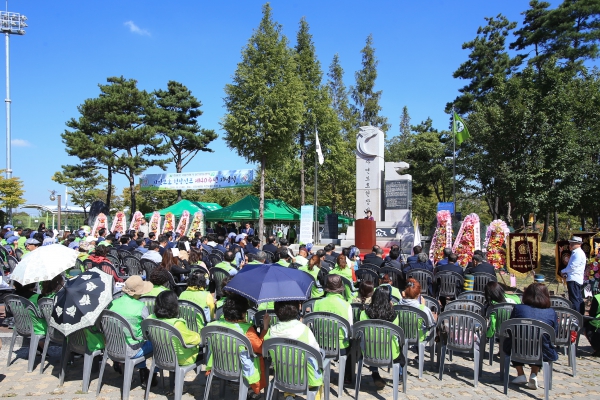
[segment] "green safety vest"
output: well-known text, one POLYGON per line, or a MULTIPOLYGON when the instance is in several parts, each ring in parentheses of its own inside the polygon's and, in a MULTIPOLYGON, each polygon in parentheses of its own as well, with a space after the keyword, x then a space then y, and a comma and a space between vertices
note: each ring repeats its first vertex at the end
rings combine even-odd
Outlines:
MULTIPOLYGON (((32 319, 33 325, 33 331, 35 335, 47 335, 47 323, 44 317, 38 318, 34 316, 34 312, 31 310, 28 311, 32 319)), ((39 313, 41 314, 41 311, 37 305, 39 298, 41 298, 41 295, 36 293, 28 299, 34 304, 34 305, 39 313)), ((47 296, 50 297, 55 297, 53 296, 47 296)))
POLYGON ((311 298, 318 298, 323 297, 324 293, 322 288, 317 287, 316 284, 320 270, 319 268, 315 267, 314 266, 312 271, 309 270, 308 265, 299 268, 297 269, 308 273, 309 273, 313 278, 315 282, 311 290, 311 298))
MULTIPOLYGON (((596 328, 600 328, 600 320, 596 320, 598 319, 590 321, 590 325, 591 325, 596 328)), ((598 294, 594 296, 594 298, 599 304, 600 306, 600 294, 598 294)), ((593 317, 597 318, 600 318, 600 307, 598 307, 597 313, 598 314, 593 317)))
MULTIPOLYGON (((116 313, 125 318, 129 322, 136 337, 142 338, 141 322, 143 321, 142 314, 142 310, 146 307, 144 303, 132 297, 127 294, 123 294, 120 298, 112 301, 109 305, 107 309, 116 313)), ((143 339, 137 340, 133 339, 127 330, 125 331, 126 341, 128 345, 135 345, 143 342, 143 339)))
POLYGON ((228 262, 223 261, 214 266, 214 268, 219 268, 229 273, 233 270, 238 270, 228 262))
POLYGON ((178 318, 158 318, 153 314, 149 317, 169 324, 176 328, 181 334, 186 345, 196 345, 192 348, 187 348, 183 346, 177 338, 172 338, 172 343, 177 355, 179 366, 189 365, 195 363, 199 352, 199 345, 201 341, 201 338, 199 333, 189 330, 184 319, 178 318))
MULTIPOLYGON (((339 316, 347 320, 352 326, 352 320, 348 318, 352 316, 352 309, 350 305, 341 294, 333 293, 327 293, 325 298, 316 301, 314 307, 314 312, 328 312, 339 316)), ((339 328, 339 334, 340 348, 345 349, 349 347, 349 340, 347 339, 348 333, 343 330, 345 329, 339 328)))
MULTIPOLYGON (((323 377, 316 376, 314 368, 309 362, 308 365, 307 371, 308 379, 308 383, 309 387, 320 387, 323 383, 323 377)), ((303 330, 294 340, 307 344, 309 343, 309 334, 310 330, 307 326, 302 324, 301 322, 297 321, 298 322, 297 326, 301 327, 303 330)), ((270 329, 264 337, 265 341, 272 338, 270 329)), ((303 378, 303 370, 299 371, 301 380, 303 378)), ((271 351, 271 357, 275 356, 274 355, 272 349, 271 351)), ((287 365, 293 365, 291 362, 287 365)), ((284 362, 282 365, 286 365, 284 362)), ((290 370, 290 374, 292 373, 290 370)))
MULTIPOLYGON (((246 379, 249 385, 251 385, 260 381, 260 359, 257 357, 250 359, 247 352, 244 347, 240 346, 240 359, 243 364, 244 368, 242 369, 244 378, 246 379)), ((252 327, 251 323, 244 322, 234 323, 227 321, 224 318, 216 321, 211 322, 208 326, 220 326, 229 328, 241 333, 245 336, 247 331, 252 327)), ((212 369, 213 356, 211 352, 205 368, 208 370, 212 369)))
POLYGON ((338 268, 340 267, 336 264, 334 268, 330 273, 331 274, 335 274, 339 275, 348 279, 352 282, 353 280, 351 268, 347 265, 344 269, 338 268))
MULTIPOLYGON (((486 334, 486 338, 491 338, 495 333, 498 327, 496 323, 497 321, 497 316, 495 312, 490 314, 489 325, 486 334)), ((517 295, 511 294, 504 294, 505 302, 513 304, 521 304, 521 300, 517 295)), ((498 303, 494 301, 491 301, 492 306, 493 305, 498 303)))
MULTIPOLYGON (((392 341, 392 359, 394 360, 398 358, 400 354, 400 347, 397 336, 396 338, 395 336, 392 341)), ((370 319, 366 313, 366 311, 361 311, 359 319, 361 321, 370 320, 370 319)), ((398 325, 399 324, 399 320, 397 314, 392 324, 398 325)))
POLYGON ((280 259, 276 264, 278 264, 284 267, 289 267, 290 263, 286 262, 284 259, 280 259))
POLYGON ((153 296, 155 297, 162 292, 168 290, 170 290, 161 285, 154 285, 153 288, 147 293, 143 295, 146 296, 153 296))
MULTIPOLYGON (((182 300, 186 300, 192 302, 202 308, 209 321, 210 321, 211 317, 211 312, 210 308, 207 303, 207 296, 213 296, 205 290, 193 291, 188 289, 180 294, 179 299, 182 300)), ((197 316, 196 318, 199 327, 203 327, 204 325, 201 317, 197 316)))

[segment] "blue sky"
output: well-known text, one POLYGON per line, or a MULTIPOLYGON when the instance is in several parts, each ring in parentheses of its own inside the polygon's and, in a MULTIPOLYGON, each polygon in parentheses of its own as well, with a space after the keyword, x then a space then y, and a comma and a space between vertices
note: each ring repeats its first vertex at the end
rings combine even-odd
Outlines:
MULTIPOLYGON (((203 104, 204 115, 198 121, 203 127, 214 129, 222 136, 219 122, 225 111, 223 107, 224 86, 230 82, 243 48, 260 21, 262 1, 119 1, 24 1, 10 0, 8 10, 26 15, 28 26, 26 36, 11 36, 12 158, 13 175, 24 180, 27 203, 50 204, 48 190, 53 189, 63 193, 65 189, 50 179, 62 164, 76 163, 78 159, 67 157, 60 136, 68 119, 78 117, 77 106, 87 98, 96 97, 99 92, 97 85, 105 82, 107 77, 121 75, 138 80, 138 86, 149 91, 165 87, 170 79, 185 84, 203 104)), ((521 22, 521 12, 528 8, 528 0, 504 0, 352 1, 301 1, 277 0, 271 2, 275 20, 281 24, 290 44, 294 46, 299 20, 304 16, 308 21, 322 69, 326 72, 334 54, 338 52, 345 72, 345 83, 349 88, 354 82, 354 72, 360 69, 361 51, 368 35, 372 33, 379 63, 376 88, 383 91, 381 105, 392 126, 387 137, 397 134, 402 106, 407 105, 414 125, 431 116, 437 129, 447 129, 449 119, 443 110, 446 103, 455 98, 464 83, 451 75, 469 54, 461 48, 462 43, 474 38, 478 27, 485 24, 484 17, 504 13, 510 20, 521 22)), ((239 157, 219 138, 212 145, 214 153, 201 153, 185 169, 189 172, 248 167, 245 160, 239 157)), ((0 140, 0 168, 6 167, 5 138, 0 140)), ((124 178, 117 178, 118 194, 126 184, 124 178)), ((1 106, 0 129, 5 127, 5 111, 1 106)), ((0 71, 5 74, 3 56, 0 71)))

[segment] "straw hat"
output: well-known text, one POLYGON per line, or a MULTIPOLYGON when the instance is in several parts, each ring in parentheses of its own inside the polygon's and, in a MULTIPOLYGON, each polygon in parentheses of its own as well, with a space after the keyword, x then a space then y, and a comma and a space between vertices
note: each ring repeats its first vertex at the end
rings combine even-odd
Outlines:
POLYGON ((153 289, 153 284, 150 282, 146 282, 142 280, 141 276, 137 275, 128 278, 125 282, 125 284, 122 289, 123 292, 131 296, 140 295, 146 294, 153 289))

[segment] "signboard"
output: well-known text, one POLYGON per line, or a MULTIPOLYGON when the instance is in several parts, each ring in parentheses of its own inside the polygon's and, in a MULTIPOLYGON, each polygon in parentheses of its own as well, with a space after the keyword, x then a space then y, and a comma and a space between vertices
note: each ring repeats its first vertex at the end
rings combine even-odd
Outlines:
POLYGON ((385 209, 389 210, 398 209, 411 209, 412 197, 412 180, 397 180, 395 181, 385 181, 385 209))
POLYGON ((314 209, 314 205, 306 205, 300 207, 300 225, 299 242, 306 244, 307 243, 313 243, 313 231, 314 209))
POLYGON ((452 202, 438 202, 437 205, 437 211, 448 211, 451 213, 449 214, 454 214, 454 203, 452 202))
POLYGON ((375 233, 376 237, 390 238, 394 238, 396 237, 397 229, 395 228, 376 228, 375 233))
POLYGON ((140 177, 141 191, 166 190, 206 189, 224 188, 229 187, 241 187, 250 186, 254 178, 254 170, 250 169, 245 169, 241 170, 230 170, 199 172, 179 173, 146 174, 140 177))
POLYGON ((539 233, 510 233, 509 236, 507 246, 507 267, 509 272, 522 276, 526 275, 532 271, 538 274, 541 266, 540 262, 541 254, 539 249, 540 237, 539 233))

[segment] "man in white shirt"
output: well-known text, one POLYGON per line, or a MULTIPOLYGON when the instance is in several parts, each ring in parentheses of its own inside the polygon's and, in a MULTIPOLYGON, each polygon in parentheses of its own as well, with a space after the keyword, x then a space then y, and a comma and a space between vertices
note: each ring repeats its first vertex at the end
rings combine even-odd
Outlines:
POLYGON ((582 241, 581 237, 573 236, 569 241, 569 246, 572 252, 568 265, 561 272, 562 276, 566 279, 567 283, 569 298, 573 306, 573 309, 583 315, 585 312, 585 305, 583 301, 581 292, 583 283, 584 273, 587 261, 586 253, 581 249, 582 241))
POLYGON ((148 247, 148 251, 141 257, 141 260, 148 259, 158 264, 162 263, 162 257, 159 252, 160 248, 160 247, 159 243, 155 241, 151 241, 148 247))

